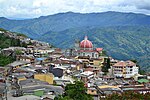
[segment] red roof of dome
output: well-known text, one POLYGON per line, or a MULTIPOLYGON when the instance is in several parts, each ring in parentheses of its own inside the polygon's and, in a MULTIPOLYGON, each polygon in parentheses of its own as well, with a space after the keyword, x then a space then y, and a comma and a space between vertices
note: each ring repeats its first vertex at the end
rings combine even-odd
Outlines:
POLYGON ((80 48, 93 48, 93 46, 92 42, 88 40, 87 36, 85 36, 84 41, 83 39, 80 43, 80 48))

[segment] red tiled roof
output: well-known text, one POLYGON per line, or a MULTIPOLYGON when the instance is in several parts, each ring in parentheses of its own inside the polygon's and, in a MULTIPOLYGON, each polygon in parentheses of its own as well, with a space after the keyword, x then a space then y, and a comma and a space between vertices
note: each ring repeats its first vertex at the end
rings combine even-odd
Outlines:
POLYGON ((112 66, 116 66, 125 67, 126 66, 126 62, 125 61, 121 61, 117 63, 112 66))
POLYGON ((113 65, 114 66, 124 67, 127 66, 132 66, 136 65, 134 62, 130 61, 119 61, 119 62, 113 65))
POLYGON ((80 42, 80 48, 93 48, 93 45, 91 41, 89 41, 87 36, 85 36, 85 39, 80 42))
POLYGON ((96 48, 96 52, 97 50, 98 52, 103 50, 103 48, 96 48))

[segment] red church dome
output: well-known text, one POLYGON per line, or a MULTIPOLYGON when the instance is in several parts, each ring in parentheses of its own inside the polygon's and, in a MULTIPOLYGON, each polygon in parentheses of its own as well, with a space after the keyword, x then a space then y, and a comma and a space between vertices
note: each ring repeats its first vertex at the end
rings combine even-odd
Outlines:
POLYGON ((93 48, 93 45, 91 41, 89 41, 87 36, 85 36, 84 41, 83 39, 80 43, 80 48, 93 48))

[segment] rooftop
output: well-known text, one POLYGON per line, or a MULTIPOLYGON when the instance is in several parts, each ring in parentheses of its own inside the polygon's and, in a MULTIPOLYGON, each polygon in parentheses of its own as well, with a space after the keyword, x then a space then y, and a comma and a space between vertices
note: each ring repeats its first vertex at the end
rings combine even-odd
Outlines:
POLYGON ((127 66, 133 66, 137 65, 133 62, 128 60, 129 61, 120 61, 113 65, 114 66, 124 67, 127 66))

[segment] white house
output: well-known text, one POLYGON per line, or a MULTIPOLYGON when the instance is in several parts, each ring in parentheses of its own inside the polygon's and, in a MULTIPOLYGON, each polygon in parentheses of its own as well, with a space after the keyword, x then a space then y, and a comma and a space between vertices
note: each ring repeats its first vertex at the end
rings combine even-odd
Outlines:
POLYGON ((119 77, 130 78, 138 74, 138 71, 139 69, 134 62, 130 61, 121 61, 117 63, 112 66, 113 70, 113 74, 115 77, 119 77))

